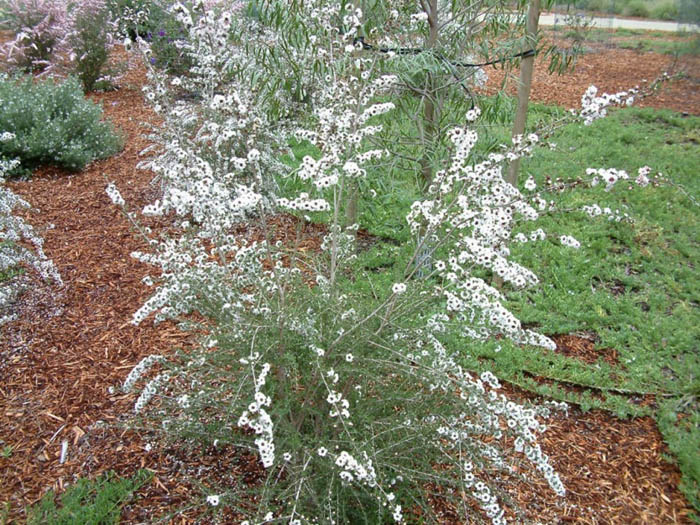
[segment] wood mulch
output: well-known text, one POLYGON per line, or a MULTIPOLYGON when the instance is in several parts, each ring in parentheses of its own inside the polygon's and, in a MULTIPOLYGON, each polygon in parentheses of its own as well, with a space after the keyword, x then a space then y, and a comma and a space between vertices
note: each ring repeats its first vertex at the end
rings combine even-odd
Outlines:
MULTIPOLYGON (((129 256, 146 245, 104 193, 105 179, 115 182, 134 211, 150 201, 156 190, 150 186, 151 174, 136 169, 140 151, 148 145, 139 122, 157 122, 155 115, 145 106, 141 94, 144 72, 137 68, 131 71, 118 91, 93 95, 104 107, 105 114, 127 135, 125 150, 114 157, 93 163, 80 173, 71 174, 52 168, 39 169, 30 182, 12 182, 12 188, 42 212, 28 217, 45 238, 45 252, 55 262, 66 284, 60 291, 38 283, 22 296, 17 306, 20 319, 2 327, 0 357, 0 445, 13 447, 10 457, 0 457, 0 502, 8 502, 10 523, 23 523, 26 509, 51 488, 60 491, 80 477, 94 477, 108 470, 128 476, 140 467, 152 470, 155 478, 123 512, 124 523, 148 523, 171 513, 170 523, 193 523, 198 515, 197 508, 177 512, 193 493, 193 477, 247 483, 256 481, 260 468, 255 457, 223 450, 187 451, 156 446, 147 448, 148 436, 124 429, 121 424, 132 411, 134 396, 120 394, 118 388, 132 367, 148 354, 168 354, 176 347, 187 348, 190 338, 171 323, 130 325, 131 315, 146 299, 150 291, 140 282, 150 269, 129 256), (66 462, 59 462, 64 441, 68 447, 66 462)), ((652 418, 621 420, 601 410, 584 413, 574 407, 566 416, 553 416, 541 442, 568 490, 566 499, 556 499, 541 479, 511 484, 510 495, 526 509, 527 521, 545 523, 614 524, 657 524, 688 523, 688 504, 677 488, 680 477, 678 468, 664 459, 666 448, 652 418)), ((587 56, 573 75, 544 77, 539 67, 533 98, 576 107, 582 90, 593 81, 608 92, 627 87, 642 76, 651 79, 667 64, 668 57, 624 51, 608 51, 604 54, 587 56)), ((697 70, 686 80, 675 84, 643 103, 700 114, 697 70)), ((589 343, 568 335, 560 340, 561 352, 589 361, 602 355, 589 343)), ((281 217, 278 226, 280 237, 299 238, 295 222, 281 217)), ((318 231, 304 237, 307 249, 318 249, 318 231)), ((444 523, 469 522, 446 518, 444 523)), ((232 515, 223 522, 237 523, 232 515)))
MULTIPOLYGON (((587 52, 578 58, 574 69, 562 75, 548 73, 549 60, 543 56, 536 57, 531 92, 531 100, 538 102, 563 106, 568 109, 580 107, 582 94, 588 86, 595 85, 601 93, 615 93, 637 87, 643 89, 665 72, 679 76, 672 81, 662 84, 654 95, 637 102, 635 106, 668 109, 691 115, 700 115, 700 55, 683 55, 677 58, 670 55, 651 53, 642 53, 636 50, 609 48, 614 42, 586 43, 587 52)), ((499 90, 507 73, 500 67, 489 67, 485 70, 488 76, 484 92, 491 93, 499 90)), ((511 94, 517 93, 518 71, 514 70, 505 80, 511 94)), ((570 42, 557 40, 559 46, 566 47, 570 42)), ((552 31, 546 31, 546 38, 552 39, 552 31)))

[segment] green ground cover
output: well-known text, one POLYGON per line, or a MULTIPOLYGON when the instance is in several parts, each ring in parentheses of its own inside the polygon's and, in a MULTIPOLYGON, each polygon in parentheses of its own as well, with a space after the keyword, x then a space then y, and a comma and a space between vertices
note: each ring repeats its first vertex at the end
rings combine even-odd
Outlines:
POLYGON ((594 43, 605 44, 611 47, 678 56, 692 55, 697 56, 700 52, 700 35, 697 33, 677 32, 673 38, 669 38, 669 33, 662 31, 650 31, 619 28, 613 30, 601 28, 582 28, 570 27, 558 28, 554 27, 550 31, 553 37, 563 37, 573 39, 583 44, 588 43, 594 43))
POLYGON ((58 498, 51 490, 35 505, 28 509, 28 525, 106 525, 120 523, 121 508, 132 499, 134 492, 151 480, 152 474, 145 470, 140 470, 131 478, 120 478, 111 473, 106 473, 95 480, 81 479, 71 486, 58 498))

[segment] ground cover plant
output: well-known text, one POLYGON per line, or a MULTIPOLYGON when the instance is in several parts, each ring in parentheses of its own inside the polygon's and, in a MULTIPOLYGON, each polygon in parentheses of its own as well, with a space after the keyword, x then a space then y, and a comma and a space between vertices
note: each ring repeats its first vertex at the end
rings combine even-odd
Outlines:
MULTIPOLYGON (((538 275, 551 284, 532 292, 509 292, 509 304, 523 322, 548 334, 587 334, 599 352, 589 363, 557 353, 535 351, 511 343, 491 342, 483 346, 472 345, 469 357, 462 362, 469 369, 494 371, 498 376, 546 396, 575 403, 585 409, 604 408, 624 417, 654 414, 671 447, 681 458, 684 491, 697 507, 698 463, 690 452, 700 446, 697 419, 698 358, 695 352, 697 307, 693 260, 699 255, 694 233, 697 229, 698 185, 693 171, 698 162, 696 118, 648 110, 629 109, 586 127, 570 126, 552 136, 557 151, 543 151, 524 162, 524 176, 540 182, 565 185, 574 181, 577 187, 562 199, 559 190, 544 195, 544 199, 557 199, 560 209, 580 209, 579 213, 543 217, 537 221, 544 229, 588 240, 580 251, 564 250, 555 243, 545 242, 542 253, 535 253, 516 245, 512 250, 518 260, 541 270, 538 275), (669 179, 639 191, 608 191, 604 184, 591 188, 570 172, 584 173, 588 165, 613 164, 631 171, 650 146, 654 149, 657 166, 669 179), (558 168, 561 151, 567 151, 569 176, 558 168), (605 361, 605 349, 616 349, 614 362, 605 361), (591 197, 600 208, 580 208, 591 197), (654 406, 642 402, 644 398, 657 397, 654 406), (539 305, 546 305, 544 316, 539 305)), ((362 222, 372 231, 405 243, 406 236, 399 220, 386 229, 386 218, 399 215, 420 191, 410 176, 400 185, 403 193, 394 192, 382 201, 382 214, 377 216, 371 207, 362 222)), ((397 248, 389 244, 363 256, 363 264, 373 267, 395 264, 397 248)), ((536 106, 530 117, 532 125, 566 114, 562 109, 536 106)), ((507 141, 508 129, 500 130, 500 138, 507 141)))
POLYGON ((152 478, 152 473, 141 469, 130 479, 121 479, 111 473, 104 474, 94 481, 82 479, 70 487, 58 498, 51 490, 35 505, 29 510, 27 523, 33 525, 98 525, 116 524, 120 522, 121 507, 129 502, 135 492, 152 478), (60 500, 60 507, 56 507, 56 499, 60 500))
POLYGON ((558 9, 567 10, 585 11, 600 16, 624 16, 676 21, 687 23, 697 23, 699 14, 697 6, 690 0, 681 0, 677 2, 666 0, 580 0, 572 1, 564 0, 556 2, 558 9))

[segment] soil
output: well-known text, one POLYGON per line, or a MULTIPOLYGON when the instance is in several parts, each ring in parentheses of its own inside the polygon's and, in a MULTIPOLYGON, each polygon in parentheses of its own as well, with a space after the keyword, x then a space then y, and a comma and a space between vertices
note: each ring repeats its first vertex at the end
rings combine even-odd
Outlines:
MULTIPOLYGON (((9 522, 23 523, 27 506, 37 502, 50 488, 60 492, 79 477, 93 477, 110 470, 127 477, 140 467, 153 471, 153 481, 139 491, 138 498, 123 510, 124 523, 148 523, 173 511, 169 523, 194 523, 199 509, 180 510, 193 492, 193 475, 198 472, 213 477, 254 483, 261 469, 255 458, 226 450, 183 451, 165 446, 148 446, 148 437, 121 425, 131 412, 135 396, 121 394, 118 388, 132 367, 148 354, 168 354, 175 348, 187 348, 191 340, 171 323, 131 325, 131 316, 146 299, 150 290, 140 282, 150 269, 129 256, 132 251, 147 247, 118 209, 111 204, 104 190, 107 180, 115 182, 132 209, 138 210, 154 196, 150 173, 136 168, 140 152, 149 144, 140 122, 158 122, 141 97, 144 71, 136 66, 124 79, 119 90, 90 96, 103 104, 105 115, 126 134, 126 149, 112 158, 92 163, 80 173, 67 173, 51 167, 39 169, 29 182, 13 182, 10 187, 41 211, 27 216, 44 237, 46 254, 55 262, 66 284, 61 290, 36 282, 17 303, 18 320, 2 327, 0 357, 0 445, 12 447, 11 455, 0 457, 0 501, 9 503, 9 522), (67 442, 67 460, 60 462, 62 445, 67 442)), ((552 417, 541 442, 568 490, 566 499, 556 500, 542 480, 511 483, 509 491, 527 512, 526 520, 543 523, 618 524, 657 524, 688 523, 689 506, 677 487, 681 478, 677 467, 664 459, 667 449, 652 418, 621 420, 606 412, 594 411, 585 413, 573 407, 568 414, 552 417)), ((547 77, 538 61, 533 99, 574 107, 590 82, 609 92, 626 88, 642 76, 651 81, 671 62, 666 56, 609 49, 585 56, 573 74, 547 77)), ((688 77, 666 86, 642 104, 700 114, 699 65, 695 57, 688 62, 688 77)), ((615 351, 596 351, 588 339, 568 334, 559 340, 562 353, 591 362, 599 358, 614 362, 615 351)), ((299 238, 294 221, 281 216, 278 229, 280 238, 299 238)), ((304 242, 307 249, 318 249, 320 235, 310 231, 304 242)), ((467 522, 467 518, 456 519, 446 512, 444 523, 467 522)), ((236 517, 230 516, 223 522, 236 523, 236 517)))
MULTIPOLYGON (((687 55, 675 56, 628 49, 619 49, 615 47, 617 39, 613 32, 607 41, 585 43, 586 53, 577 59, 574 69, 562 75, 548 73, 549 60, 541 55, 536 58, 531 91, 531 101, 559 105, 568 109, 580 107, 582 94, 588 86, 595 85, 601 93, 615 93, 637 87, 643 92, 665 72, 674 77, 672 81, 661 83, 655 93, 637 102, 634 106, 667 109, 690 115, 700 116, 700 55, 687 55)), ((511 94, 517 94, 518 70, 507 74, 500 66, 486 68, 488 79, 485 88, 486 93, 496 92, 504 82, 511 94)), ((555 43, 562 48, 570 47, 573 42, 559 38, 555 43)), ((545 44, 557 38, 547 31, 545 44)), ((670 35, 664 39, 680 40, 684 37, 670 35)))

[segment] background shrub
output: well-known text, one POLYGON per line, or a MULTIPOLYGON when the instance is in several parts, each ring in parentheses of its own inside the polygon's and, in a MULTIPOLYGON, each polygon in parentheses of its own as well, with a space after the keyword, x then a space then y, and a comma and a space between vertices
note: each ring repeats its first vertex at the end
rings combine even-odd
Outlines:
POLYGON ((677 3, 673 1, 667 1, 656 5, 652 8, 651 13, 652 18, 660 19, 665 20, 676 20, 679 14, 678 7, 677 3))
MULTIPOLYGON (((93 160, 110 156, 120 150, 123 142, 110 123, 101 121, 102 111, 98 105, 85 99, 78 80, 70 78, 60 83, 49 81, 37 83, 30 78, 10 78, 6 75, 0 77, 0 98, 3 110, 0 114, 0 129, 15 135, 12 140, 0 143, 0 157, 17 158, 20 162, 20 171, 30 170, 42 164, 50 164, 77 171, 93 160)), ((16 169, 13 174, 20 172, 16 169)))
POLYGON ((107 0, 107 5, 109 9, 113 20, 117 22, 120 37, 135 40, 137 36, 142 36, 153 29, 150 22, 150 11, 152 2, 144 0, 107 0))
POLYGON ((2 19, 2 26, 16 34, 15 39, 2 47, 2 51, 11 65, 26 71, 40 71, 47 68, 56 49, 66 31, 65 27, 67 6, 65 0, 10 0, 3 2, 2 19))
POLYGON ((149 22, 150 29, 146 34, 141 36, 149 42, 152 55, 150 60, 153 65, 174 74, 184 74, 191 68, 192 62, 187 54, 178 44, 187 38, 188 30, 183 23, 178 20, 167 4, 154 2, 151 7, 149 22))
POLYGON ((649 9, 643 1, 639 0, 636 0, 629 3, 624 10, 624 14, 628 16, 632 16, 648 18, 650 15, 649 9))
POLYGON ((97 88, 111 88, 111 81, 107 69, 110 52, 114 44, 114 39, 117 29, 112 17, 109 7, 104 0, 85 0, 73 7, 68 16, 70 30, 65 39, 64 44, 70 63, 69 67, 76 75, 82 84, 85 92, 90 92, 97 88))

